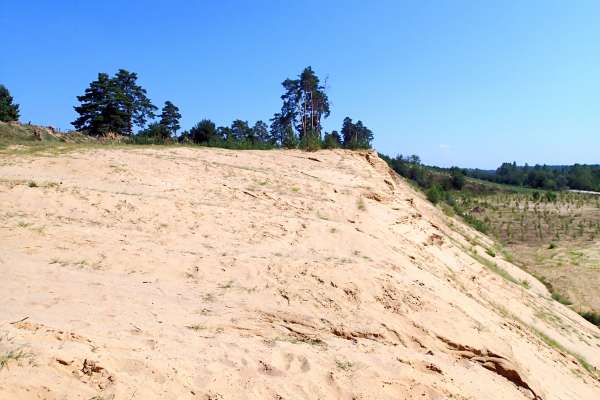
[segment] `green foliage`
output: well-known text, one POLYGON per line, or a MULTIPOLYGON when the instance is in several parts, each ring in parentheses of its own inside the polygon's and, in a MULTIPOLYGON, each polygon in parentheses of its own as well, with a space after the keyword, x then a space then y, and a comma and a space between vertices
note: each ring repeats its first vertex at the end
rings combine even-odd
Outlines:
POLYGON ((252 132, 253 136, 258 143, 267 143, 273 146, 276 144, 276 138, 271 137, 267 124, 261 120, 258 120, 252 128, 252 132))
POLYGON ((289 124, 284 130, 284 135, 282 139, 282 147, 287 149, 291 149, 299 147, 298 146, 298 139, 294 132, 292 127, 289 124))
POLYGON ((319 78, 309 65, 301 73, 297 79, 286 79, 282 84, 285 93, 281 96, 283 102, 279 118, 284 128, 291 124, 298 132, 300 141, 310 131, 317 132, 320 136, 321 130, 321 119, 329 117, 330 113, 330 107, 325 85, 321 84, 319 78))
POLYGON ((188 131, 184 132, 181 136, 188 137, 193 143, 200 144, 207 144, 213 142, 219 138, 215 124, 211 120, 205 119, 199 122, 188 131))
POLYGON ((552 292, 552 298, 560 303, 565 305, 569 305, 573 304, 571 300, 557 292, 552 292))
MULTIPOLYGON (((537 165, 532 167, 527 165, 519 166, 514 163, 503 163, 499 168, 494 171, 467 170, 468 176, 479 179, 505 184, 550 190, 560 190, 566 188, 581 190, 585 190, 600 191, 600 165, 583 165, 577 164, 570 166, 557 166, 537 165)), ((546 194, 546 201, 553 202, 554 197, 550 192, 546 194)))
POLYGON ((450 170, 450 181, 452 188, 456 190, 460 190, 464 187, 465 181, 465 176, 463 172, 457 167, 452 167, 450 170))
POLYGON ((587 320, 593 324, 599 327, 600 327, 600 313, 599 313, 591 311, 589 312, 580 312, 580 315, 587 320))
POLYGON ((13 98, 8 90, 5 86, 0 84, 0 121, 7 122, 14 121, 18 121, 19 117, 19 105, 13 102, 13 98))
POLYGON ((460 214, 467 223, 480 232, 485 233, 483 234, 488 233, 489 229, 489 227, 486 222, 474 217, 471 214, 463 213, 461 214, 460 214))
POLYGON ((330 133, 326 133, 324 134, 322 147, 328 149, 332 149, 341 147, 342 143, 341 142, 341 138, 339 134, 336 130, 335 130, 330 133))
POLYGON ((160 123, 149 123, 148 127, 140 131, 139 131, 137 135, 131 137, 130 143, 137 144, 150 144, 161 143, 165 141, 165 139, 169 138, 170 134, 166 127, 160 123))
POLYGON ((347 117, 343 121, 341 132, 344 147, 350 149, 367 149, 371 148, 371 143, 373 139, 373 132, 364 125, 360 119, 357 123, 353 123, 351 118, 347 117))
POLYGON ((24 358, 31 357, 31 354, 26 352, 22 349, 19 348, 2 353, 0 353, 0 371, 5 367, 7 367, 10 361, 18 361, 24 358))
POLYGON ((308 130, 302 137, 299 144, 299 148, 309 151, 315 151, 321 148, 321 141, 318 132, 313 130, 308 130))
POLYGON ((180 128, 179 121, 181 119, 181 115, 178 108, 171 101, 166 101, 162 110, 159 123, 163 128, 162 132, 165 136, 162 137, 170 137, 175 135, 180 128))
POLYGON ((76 97, 81 104, 74 109, 80 116, 71 124, 78 130, 94 136, 104 135, 110 132, 126 135, 131 135, 133 131, 133 125, 143 127, 148 119, 154 117, 154 111, 157 109, 146 96, 146 90, 137 84, 137 74, 121 69, 111 79, 107 73, 99 73, 96 81, 91 82, 89 87, 85 91, 84 95, 76 97))
POLYGON ((520 281, 513 277, 510 273, 499 266, 495 263, 480 255, 475 251, 469 252, 473 258, 486 267, 491 271, 497 274, 506 280, 513 283, 521 286, 527 289, 529 287, 529 283, 526 281, 520 281))
POLYGON ((547 191, 545 194, 545 198, 546 202, 551 202, 553 203, 557 201, 557 197, 556 193, 555 193, 551 191, 547 191))
MULTIPOLYGON (((219 126, 207 119, 200 121, 190 129, 183 132, 176 138, 180 143, 240 149, 300 148, 313 151, 323 148, 338 148, 343 146, 350 149, 370 148, 374 133, 359 121, 354 124, 350 118, 345 118, 342 137, 336 130, 322 136, 322 120, 330 116, 330 105, 325 86, 309 65, 294 79, 287 79, 281 83, 284 89, 281 110, 270 119, 270 126, 259 120, 251 127, 246 120, 236 119, 228 126, 219 126)), ((79 105, 73 108, 80 116, 71 124, 78 130, 87 135, 102 136, 112 133, 128 136, 128 139, 118 138, 121 143, 144 144, 169 144, 179 130, 181 115, 178 108, 171 101, 165 101, 158 122, 152 122, 146 128, 146 123, 154 118, 156 108, 146 95, 146 91, 137 82, 137 74, 121 69, 113 76, 99 72, 97 79, 91 82, 83 95, 77 97, 79 105), (141 129, 133 136, 133 126, 141 129)), ((12 104, 12 99, 5 89, 5 96, 12 104)))
POLYGON ((442 200, 444 196, 443 195, 443 190, 439 185, 435 184, 428 189, 427 188, 426 194, 427 198, 431 203, 436 204, 442 200))

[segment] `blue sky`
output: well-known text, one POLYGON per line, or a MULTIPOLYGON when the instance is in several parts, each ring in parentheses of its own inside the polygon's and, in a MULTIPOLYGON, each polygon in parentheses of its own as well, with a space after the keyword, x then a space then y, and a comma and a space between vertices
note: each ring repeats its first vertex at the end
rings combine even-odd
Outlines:
POLYGON ((296 75, 309 64, 323 78, 327 77, 333 114, 325 123, 326 130, 339 129, 344 116, 360 119, 376 133, 375 147, 386 154, 419 154, 425 163, 447 166, 494 168, 504 161, 557 164, 600 163, 600 2, 596 1, 321 1, 92 1, 0 1, 0 29, 4 39, 0 67, 0 82, 9 88, 22 110, 22 120, 69 129, 76 98, 100 72, 114 73, 119 67, 137 72, 152 101, 160 107, 168 99, 181 109, 183 129, 205 117, 223 126, 236 118, 267 121, 280 108, 281 80, 296 75))

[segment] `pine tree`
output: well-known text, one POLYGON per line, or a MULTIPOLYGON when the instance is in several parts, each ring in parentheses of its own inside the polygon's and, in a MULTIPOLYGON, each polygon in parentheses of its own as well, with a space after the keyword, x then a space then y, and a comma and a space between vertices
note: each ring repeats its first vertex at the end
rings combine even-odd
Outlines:
POLYGON ((273 144, 275 143, 270 143, 270 137, 268 127, 266 123, 261 120, 258 120, 252 129, 253 133, 254 136, 259 143, 268 144, 273 144))
POLYGON ((0 85, 0 121, 6 122, 13 121, 18 121, 19 117, 19 105, 13 103, 13 98, 8 90, 4 85, 0 85))
POLYGON ((322 129, 321 122, 322 118, 327 118, 330 114, 330 107, 328 97, 325 91, 326 87, 320 83, 320 80, 310 66, 304 69, 297 79, 287 79, 282 83, 285 93, 280 97, 283 101, 280 118, 291 123, 299 133, 299 139, 303 142, 303 137, 309 133, 314 137, 308 138, 307 142, 315 142, 320 140, 321 130, 322 129))
POLYGON ((338 132, 334 130, 330 133, 325 133, 325 134, 323 138, 323 147, 329 149, 337 148, 341 147, 341 141, 340 136, 338 132))
POLYGON ((254 143, 254 139, 252 130, 249 126, 247 121, 239 120, 241 119, 235 119, 231 125, 231 129, 235 142, 240 143, 246 141, 250 141, 248 142, 254 143))
POLYGON ((231 143, 235 142, 233 132, 231 128, 226 126, 221 126, 217 128, 217 137, 221 140, 225 142, 229 142, 231 143))
POLYGON ((164 127, 164 131, 166 132, 167 136, 174 136, 180 128, 179 122, 181 115, 178 108, 170 101, 166 101, 161 113, 160 125, 164 127))
POLYGON ((343 125, 341 131, 343 139, 343 144, 345 148, 352 149, 371 148, 371 143, 373 139, 373 132, 365 126, 360 119, 357 123, 353 123, 351 118, 347 117, 343 121, 343 125))
POLYGON ((357 133, 354 125, 350 117, 345 117, 343 121, 343 126, 342 124, 341 132, 343 139, 343 144, 345 148, 355 148, 355 144, 357 141, 357 133))
POLYGON ((72 123, 75 129, 97 136, 111 132, 122 133, 126 131, 127 127, 126 115, 119 106, 117 95, 118 90, 113 80, 105 73, 98 73, 98 79, 90 83, 90 85, 85 91, 84 95, 76 97, 81 105, 74 107, 75 111, 81 116, 72 123))
POLYGON ((143 128, 148 118, 153 118, 156 108, 146 96, 146 90, 136 84, 137 74, 124 70, 120 70, 112 79, 105 73, 99 73, 96 81, 91 82, 89 87, 85 91, 84 95, 76 97, 81 104, 73 108, 80 116, 71 124, 77 129, 92 135, 103 135, 110 132, 126 135, 131 135, 133 131, 133 124, 143 128))
POLYGON ((287 128, 290 127, 292 136, 294 135, 293 128, 291 128, 291 121, 283 117, 281 113, 275 113, 270 120, 271 124, 269 130, 269 142, 275 145, 279 145, 283 146, 284 141, 285 141, 288 134, 287 128))
POLYGON ((125 114, 127 125, 127 134, 133 134, 133 124, 142 127, 145 125, 147 120, 155 117, 154 111, 158 108, 153 105, 146 95, 146 90, 137 84, 137 74, 123 69, 120 69, 114 77, 113 80, 116 86, 116 96, 119 101, 119 105, 125 110, 125 114))
POLYGON ((209 143, 217 138, 217 130, 215 124, 210 120, 204 119, 191 128, 189 132, 190 138, 194 143, 200 144, 205 143, 209 143))
POLYGON ((149 124, 147 128, 140 130, 137 134, 137 136, 152 138, 159 139, 163 140, 171 136, 164 126, 157 122, 154 122, 149 124))
POLYGON ((296 135, 293 130, 292 126, 290 125, 289 125, 285 127, 283 132, 282 143, 281 142, 282 147, 289 149, 297 148, 299 143, 298 144, 298 139, 296 135))

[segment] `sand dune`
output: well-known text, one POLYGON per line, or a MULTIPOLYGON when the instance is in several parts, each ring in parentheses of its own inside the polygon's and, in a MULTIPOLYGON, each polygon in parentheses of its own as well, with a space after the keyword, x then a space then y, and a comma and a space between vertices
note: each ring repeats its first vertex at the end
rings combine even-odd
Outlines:
POLYGON ((108 148, 67 152, 58 156, 7 156, 0 160, 0 359, 7 363, 0 371, 0 399, 566 399, 600 399, 600 330, 554 300, 538 281, 506 261, 485 252, 493 243, 457 220, 449 219, 391 171, 373 152, 234 151, 198 148, 108 148))

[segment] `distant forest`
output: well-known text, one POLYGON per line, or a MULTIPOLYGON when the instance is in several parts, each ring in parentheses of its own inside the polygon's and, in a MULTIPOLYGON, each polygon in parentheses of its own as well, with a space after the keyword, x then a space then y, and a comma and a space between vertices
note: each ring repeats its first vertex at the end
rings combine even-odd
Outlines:
POLYGON ((569 189, 593 191, 600 191, 600 165, 585 165, 577 164, 570 166, 556 166, 540 165, 530 166, 526 165, 522 166, 506 162, 494 171, 487 171, 476 169, 467 169, 463 172, 468 176, 475 178, 498 183, 548 190, 556 190, 569 189))
POLYGON ((568 189, 592 191, 600 191, 600 165, 585 165, 577 164, 570 166, 553 166, 545 165, 527 166, 529 165, 519 166, 514 163, 504 163, 495 170, 468 169, 455 167, 445 168, 423 165, 418 155, 406 156, 398 155, 394 158, 381 154, 379 155, 399 174, 413 181, 422 188, 427 189, 437 184, 444 190, 456 189, 460 190, 464 184, 465 177, 469 177, 496 183, 546 190, 564 190, 568 189))

